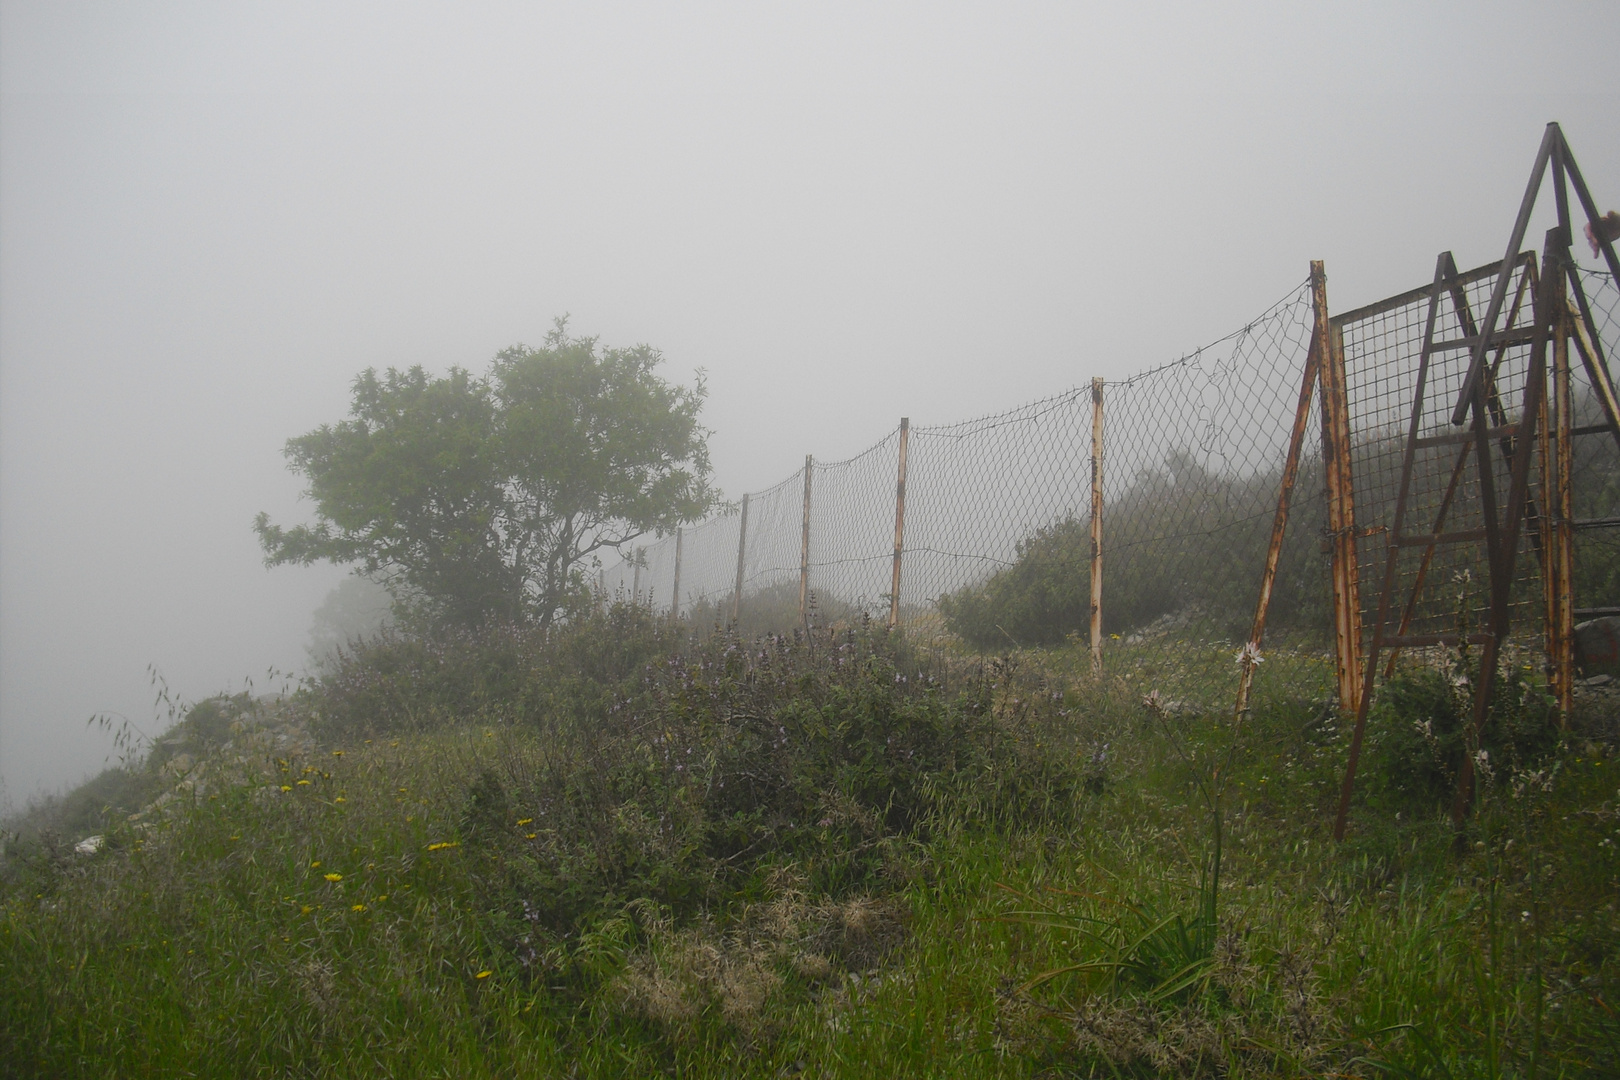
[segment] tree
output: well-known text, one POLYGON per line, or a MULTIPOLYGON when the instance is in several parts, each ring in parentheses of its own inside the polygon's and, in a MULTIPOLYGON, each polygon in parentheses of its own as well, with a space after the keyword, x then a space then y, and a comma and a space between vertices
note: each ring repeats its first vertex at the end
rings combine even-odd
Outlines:
POLYGON ((363 372, 354 383, 349 419, 287 441, 288 466, 308 479, 317 522, 283 530, 261 512, 254 523, 269 566, 325 560, 355 565, 396 592, 415 596, 433 622, 472 627, 493 621, 549 625, 586 591, 583 564, 604 548, 616 548, 648 532, 663 533, 704 516, 719 500, 709 482, 708 431, 697 422, 706 391, 700 371, 693 389, 668 384, 655 373, 662 354, 646 345, 598 351, 596 338, 572 338, 560 318, 539 350, 517 345, 500 352, 483 379, 455 367, 444 377, 431 377, 420 368, 363 372))

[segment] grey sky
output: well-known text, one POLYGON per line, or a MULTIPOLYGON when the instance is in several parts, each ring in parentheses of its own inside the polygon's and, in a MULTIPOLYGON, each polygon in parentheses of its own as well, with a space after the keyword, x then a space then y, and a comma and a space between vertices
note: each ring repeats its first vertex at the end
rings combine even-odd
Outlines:
POLYGON ((963 418, 1170 359, 1234 328, 1304 279, 1309 258, 1326 259, 1331 303, 1340 310, 1425 281, 1441 249, 1468 266, 1499 256, 1544 122, 1559 119, 1603 208, 1620 205, 1620 5, 1592 4, 578 4, 6 4, 0 5, 0 780, 13 803, 100 766, 111 746, 83 722, 101 709, 149 722, 148 662, 192 699, 300 663, 309 616, 339 571, 264 570, 249 523, 258 509, 289 523, 307 512, 279 453, 284 439, 344 414, 353 375, 368 365, 483 366, 504 345, 538 341, 556 313, 614 346, 645 341, 664 349, 671 378, 707 369, 716 479, 732 495, 778 480, 804 460, 855 453, 905 414, 927 423, 963 418))

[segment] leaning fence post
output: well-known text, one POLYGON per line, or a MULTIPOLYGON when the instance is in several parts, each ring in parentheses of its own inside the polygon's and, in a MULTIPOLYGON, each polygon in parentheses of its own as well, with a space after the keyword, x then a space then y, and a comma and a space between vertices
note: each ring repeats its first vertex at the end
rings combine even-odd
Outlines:
POLYGON ((1322 397, 1322 440, 1331 540, 1331 574, 1337 675, 1340 710, 1346 714, 1356 713, 1361 698, 1361 622, 1353 484, 1351 472, 1351 441, 1342 337, 1334 332, 1328 310, 1323 262, 1310 262, 1314 317, 1312 345, 1319 357, 1318 376, 1322 397))
POLYGON ((680 579, 681 575, 683 539, 683 529, 677 527, 673 575, 674 580, 672 594, 671 620, 679 619, 680 579))
POLYGON ((808 631, 808 582, 809 578, 810 522, 813 467, 813 456, 807 454, 805 460, 804 475, 801 550, 801 568, 799 594, 799 612, 802 627, 808 631))
POLYGON ((749 503, 749 494, 744 494, 742 499, 739 532, 739 540, 732 620, 735 624, 740 622, 740 606, 744 582, 746 539, 749 503))
POLYGON ((1260 661, 1260 650, 1283 541, 1288 521, 1292 492, 1295 485, 1314 387, 1318 379, 1318 347, 1314 339, 1308 351, 1288 450, 1255 614, 1248 645, 1239 656, 1241 665, 1239 687, 1234 717, 1240 723, 1248 709, 1255 667, 1260 661))
POLYGON ((1089 627, 1092 674, 1099 677, 1102 672, 1102 531, 1103 495, 1104 379, 1092 378, 1092 423, 1091 490, 1089 627))
POLYGON ((1573 568, 1572 487, 1573 468, 1571 374, 1569 347, 1574 320, 1567 301, 1558 315, 1554 354, 1554 394, 1555 458, 1552 468, 1556 490, 1549 515, 1552 534, 1548 562, 1553 571, 1547 583, 1554 597, 1553 617, 1548 638, 1561 726, 1567 727, 1569 714, 1573 704, 1573 633, 1574 617, 1572 572, 1573 568))
POLYGON ((898 471, 890 609, 888 625, 891 630, 897 626, 899 618, 904 525, 905 495, 909 433, 909 418, 902 418, 899 432, 898 471))

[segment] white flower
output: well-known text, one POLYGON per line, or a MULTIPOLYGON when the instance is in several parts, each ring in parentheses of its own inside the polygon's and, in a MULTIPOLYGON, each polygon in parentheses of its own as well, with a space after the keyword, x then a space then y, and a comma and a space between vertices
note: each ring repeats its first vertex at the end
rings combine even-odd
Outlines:
POLYGON ((1245 644, 1235 657, 1236 661, 1241 665, 1256 665, 1264 661, 1259 648, 1253 641, 1245 644))

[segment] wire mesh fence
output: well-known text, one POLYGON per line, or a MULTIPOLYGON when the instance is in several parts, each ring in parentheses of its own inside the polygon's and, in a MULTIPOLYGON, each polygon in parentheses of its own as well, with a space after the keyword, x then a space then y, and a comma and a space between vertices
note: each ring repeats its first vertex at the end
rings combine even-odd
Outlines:
MULTIPOLYGON (((1353 452, 1363 625, 1372 632, 1385 591, 1387 541, 1393 529, 1425 340, 1432 340, 1416 435, 1427 444, 1417 447, 1406 487, 1403 532, 1408 536, 1474 533, 1484 530, 1484 491, 1467 430, 1452 426, 1452 412, 1462 392, 1472 353, 1466 348, 1446 346, 1475 334, 1501 270, 1495 263, 1458 275, 1449 287, 1422 289, 1334 320, 1343 342, 1352 427, 1356 434, 1353 452)), ((1384 618, 1389 632, 1414 636, 1472 632, 1485 622, 1489 606, 1487 550, 1481 543, 1416 545, 1399 548, 1384 618)), ((1520 423, 1532 345, 1527 340, 1497 348, 1491 357, 1488 396, 1495 426, 1520 423)), ((1521 530, 1513 596, 1513 625, 1522 638, 1535 638, 1541 628, 1534 612, 1541 585, 1535 558, 1526 557, 1535 542, 1534 530, 1521 530)), ((1504 329, 1531 322, 1535 260, 1523 255, 1514 265, 1501 320, 1504 329)), ((1495 449, 1490 491, 1498 506, 1507 504, 1512 441, 1504 439, 1495 449)), ((1545 491, 1532 497, 1545 506, 1545 491)))
MULTIPOLYGON (((1572 423, 1576 430, 1589 432, 1572 440, 1572 517, 1579 521, 1613 521, 1620 518, 1620 448, 1606 432, 1597 430, 1604 419, 1603 409, 1588 382, 1581 383, 1585 391, 1575 396, 1572 423)), ((1608 609, 1620 609, 1620 528, 1586 528, 1574 533, 1573 606, 1579 611, 1595 613, 1608 609)), ((1612 275, 1588 270, 1582 274, 1583 288, 1598 331, 1599 341, 1595 343, 1612 364, 1614 350, 1620 342, 1620 291, 1612 275)), ((1584 366, 1576 357, 1571 366, 1585 376, 1584 366)))
MULTIPOLYGON (((1091 613, 1093 396, 1088 386, 958 424, 901 426, 845 462, 815 462, 710 520, 638 546, 602 574, 602 589, 703 624, 736 624, 745 635, 895 616, 918 633, 945 632, 983 653, 1060 642, 1088 633, 1091 613)), ((1101 387, 1101 622, 1109 671, 1206 708, 1231 705, 1235 652, 1250 635, 1295 423, 1304 423, 1287 523, 1276 550, 1264 665, 1255 674, 1253 708, 1277 699, 1334 701, 1334 632, 1321 394, 1301 395, 1316 326, 1310 280, 1233 333, 1171 363, 1101 387)), ((1370 634, 1383 590, 1384 560, 1425 338, 1461 340, 1483 310, 1500 268, 1494 265, 1459 275, 1440 292, 1428 285, 1331 320, 1344 363, 1363 631, 1370 634)), ((1485 548, 1462 545, 1402 551, 1394 594, 1418 598, 1389 616, 1409 633, 1438 632, 1482 617, 1485 548)), ((1457 445, 1435 444, 1417 456, 1408 493, 1408 529, 1462 532, 1481 529, 1483 492, 1476 472, 1461 467, 1457 445)), ((1578 440, 1575 461, 1579 515, 1615 515, 1620 477, 1612 438, 1578 440)), ((1455 348, 1433 352, 1419 422, 1419 436, 1435 440, 1448 432, 1470 352, 1455 348)), ((1613 602, 1620 578, 1613 532, 1580 536, 1578 588, 1585 603, 1613 602)), ((1515 341, 1490 358, 1494 423, 1512 423, 1523 401, 1530 345, 1515 341)), ((1535 528, 1521 530, 1514 623, 1529 643, 1540 631, 1535 528)), ((1534 288, 1534 257, 1515 262, 1502 325, 1529 321, 1534 288)), ((1619 331, 1620 298, 1607 274, 1585 277, 1603 341, 1619 331)), ((1588 384, 1579 383, 1576 425, 1601 420, 1588 384)), ((1493 494, 1505 503, 1509 445, 1497 454, 1493 494)))

